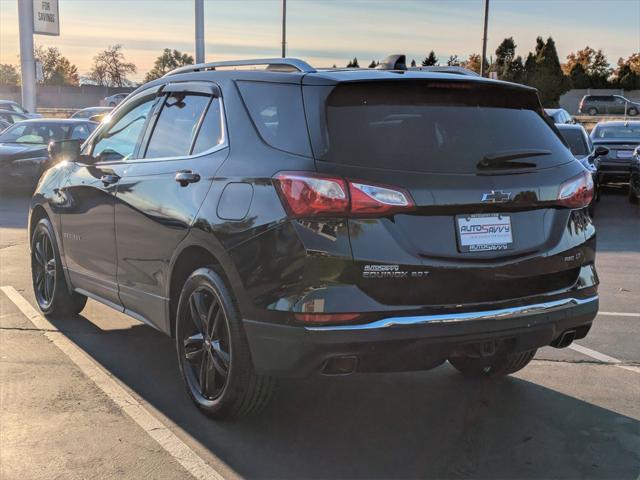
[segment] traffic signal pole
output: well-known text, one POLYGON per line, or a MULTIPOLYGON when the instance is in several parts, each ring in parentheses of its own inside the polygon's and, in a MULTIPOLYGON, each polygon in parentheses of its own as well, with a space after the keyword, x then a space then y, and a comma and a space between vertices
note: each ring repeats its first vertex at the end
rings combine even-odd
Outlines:
POLYGON ((19 42, 20 46, 22 106, 29 112, 35 112, 36 108, 36 74, 34 54, 33 31, 33 0, 18 0, 19 32, 19 42))

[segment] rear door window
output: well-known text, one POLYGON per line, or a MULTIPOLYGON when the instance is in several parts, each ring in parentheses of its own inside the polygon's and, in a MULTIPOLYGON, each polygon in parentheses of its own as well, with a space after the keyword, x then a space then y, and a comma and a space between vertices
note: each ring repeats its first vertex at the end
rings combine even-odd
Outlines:
POLYGON ((211 149, 223 143, 223 128, 221 106, 221 102, 219 98, 213 98, 208 107, 196 138, 192 152, 193 155, 201 153, 211 149))
POLYGON ((271 83, 266 82, 238 81, 237 84, 252 120, 262 138, 268 145, 284 151, 306 156, 311 156, 305 118, 300 85, 271 83))
POLYGON ((164 158, 177 157, 189 155, 191 147, 199 126, 201 118, 211 98, 207 95, 185 92, 171 92, 164 100, 163 105, 147 146, 145 158, 164 158))
MULTIPOLYGON (((353 166, 421 172, 448 173, 469 173, 477 171, 479 162, 486 156, 492 156, 511 151, 545 150, 549 153, 532 159, 539 169, 573 160, 563 143, 543 118, 536 95, 528 91, 507 91, 479 86, 449 85, 438 85, 408 82, 380 82, 343 84, 331 89, 324 99, 324 107, 306 109, 312 112, 309 118, 315 154, 319 160, 353 166)), ((326 87, 306 87, 305 100, 315 101, 323 102, 323 96, 318 90, 326 87)))

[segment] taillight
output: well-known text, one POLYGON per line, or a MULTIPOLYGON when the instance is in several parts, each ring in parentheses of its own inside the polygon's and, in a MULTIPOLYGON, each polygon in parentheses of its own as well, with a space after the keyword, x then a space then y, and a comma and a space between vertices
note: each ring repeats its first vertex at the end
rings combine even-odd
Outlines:
POLYGON ((348 190, 345 181, 340 178, 316 176, 309 174, 302 174, 281 173, 274 178, 275 184, 290 215, 294 217, 305 217, 325 214, 344 214, 347 210, 349 205, 348 190))
POLYGON ((342 178, 315 174, 311 173, 284 172, 274 176, 274 183, 288 213, 291 217, 336 216, 386 215, 400 211, 412 210, 415 206, 408 192, 400 188, 346 180, 342 178))
POLYGON ((594 194, 594 185, 592 177, 589 172, 585 172, 563 183, 560 188, 558 196, 558 202, 563 206, 571 208, 580 208, 587 207, 592 201, 594 194))

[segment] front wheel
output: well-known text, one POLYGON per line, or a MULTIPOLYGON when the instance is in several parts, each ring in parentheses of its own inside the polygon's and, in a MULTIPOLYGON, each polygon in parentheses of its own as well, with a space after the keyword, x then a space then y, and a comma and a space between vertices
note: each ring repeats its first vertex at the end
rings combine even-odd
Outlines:
POLYGON ((180 371, 190 397, 203 412, 210 416, 220 419, 239 417, 257 411, 266 405, 273 391, 273 379, 255 374, 248 346, 241 323, 241 318, 231 294, 222 278, 213 268, 200 268, 191 274, 185 283, 180 296, 176 319, 176 344, 180 371))
POLYGON ((37 303, 41 311, 47 315, 74 315, 80 313, 83 309, 87 300, 86 296, 77 293, 70 290, 65 280, 59 253, 52 225, 47 218, 42 218, 34 229, 31 241, 31 260, 32 282, 37 303))
POLYGON ((629 116, 636 116, 638 115, 638 111, 637 109, 632 107, 633 108, 628 109, 628 112, 627 112, 629 116))
POLYGON ((457 356, 449 358, 449 362, 461 373, 468 378, 481 378, 505 376, 516 372, 524 368, 534 357, 537 350, 533 349, 522 352, 498 355, 491 357, 479 357, 457 356))

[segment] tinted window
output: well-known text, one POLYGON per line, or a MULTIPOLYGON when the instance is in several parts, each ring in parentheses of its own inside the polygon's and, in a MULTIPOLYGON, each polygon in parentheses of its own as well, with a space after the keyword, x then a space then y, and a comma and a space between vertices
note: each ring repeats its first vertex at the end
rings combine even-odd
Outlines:
POLYGON ((145 158, 174 157, 188 155, 201 117, 211 97, 204 95, 193 94, 181 92, 175 92, 167 96, 155 126, 146 151, 145 158))
POLYGON ((143 98, 140 103, 131 105, 124 115, 115 120, 115 123, 104 132, 100 136, 93 149, 92 155, 99 161, 109 161, 126 160, 131 158, 134 152, 149 113, 155 101, 155 95, 143 98))
MULTIPOLYGON (((498 155, 503 151, 526 150, 547 150, 552 154, 535 157, 532 161, 539 167, 555 165, 573 160, 563 144, 538 111, 526 108, 528 102, 533 107, 537 102, 535 95, 526 91, 507 92, 498 89, 472 86, 468 89, 455 85, 448 88, 409 82, 344 84, 334 88, 327 98, 319 119, 321 134, 314 136, 314 152, 321 160, 348 165, 408 171, 465 173, 476 172, 478 163, 487 155, 498 155)), ((305 89, 305 100, 309 97, 305 89)))
POLYGON ((301 96, 301 87, 298 85, 240 81, 238 85, 245 103, 253 121, 260 135, 265 142, 275 148, 297 154, 310 156, 309 142, 301 96))
POLYGON ((96 126, 92 124, 88 123, 86 124, 82 124, 74 126, 69 137, 71 139, 86 140, 91 133, 95 128, 96 126))
POLYGON ((592 137, 594 140, 609 139, 628 139, 640 141, 640 124, 636 125, 628 124, 627 126, 623 125, 601 125, 595 127, 592 133, 592 137))
POLYGON ((214 98, 209 105, 195 142, 192 153, 197 154, 206 151, 223 142, 223 133, 221 115, 220 101, 218 98, 214 98))
POLYGON ((589 154, 589 149, 584 136, 580 130, 576 129, 560 129, 560 132, 567 142, 571 151, 574 156, 583 156, 589 154))

